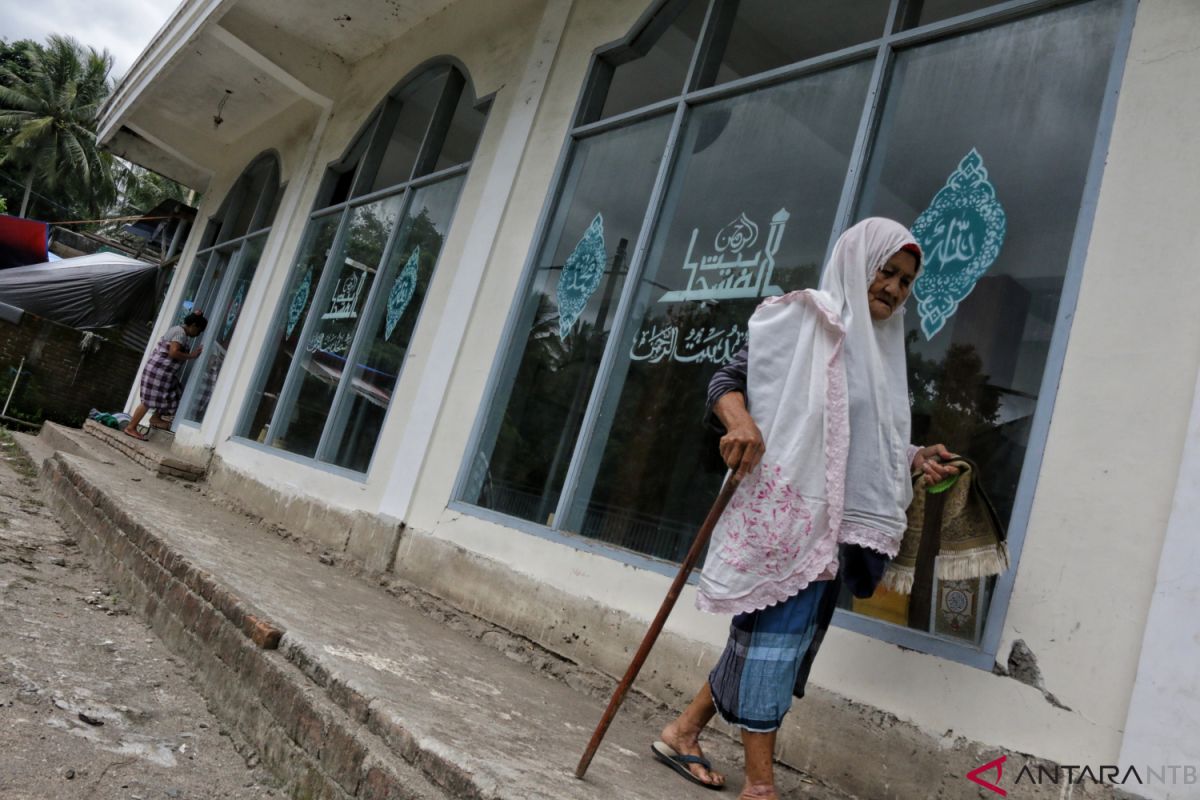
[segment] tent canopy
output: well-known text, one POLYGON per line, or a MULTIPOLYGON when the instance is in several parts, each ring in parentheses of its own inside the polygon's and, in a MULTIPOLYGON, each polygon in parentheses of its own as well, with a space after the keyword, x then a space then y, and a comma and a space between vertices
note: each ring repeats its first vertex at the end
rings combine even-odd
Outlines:
POLYGON ((0 270, 0 301, 28 312, 75 328, 97 328, 121 324, 142 311, 147 302, 153 303, 156 266, 120 254, 98 253, 58 261, 0 270))

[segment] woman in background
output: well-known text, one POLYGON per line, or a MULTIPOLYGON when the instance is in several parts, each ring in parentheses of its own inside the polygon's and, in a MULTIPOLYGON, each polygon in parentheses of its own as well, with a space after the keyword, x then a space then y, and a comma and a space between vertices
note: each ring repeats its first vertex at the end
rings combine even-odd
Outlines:
POLYGON ((178 373, 183 362, 197 358, 202 354, 203 344, 189 350, 186 346, 192 338, 200 335, 207 328, 207 321, 201 312, 192 312, 185 317, 182 324, 171 327, 157 344, 143 369, 140 385, 140 401, 123 433, 145 442, 149 437, 138 430, 139 424, 149 409, 155 410, 148 421, 151 428, 170 429, 171 419, 177 410, 182 392, 182 386, 178 373))

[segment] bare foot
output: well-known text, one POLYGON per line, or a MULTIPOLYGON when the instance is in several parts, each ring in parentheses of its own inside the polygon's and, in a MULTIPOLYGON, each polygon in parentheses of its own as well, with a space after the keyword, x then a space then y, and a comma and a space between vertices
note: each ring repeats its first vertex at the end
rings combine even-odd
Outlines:
MULTIPOLYGON (((660 740, 682 755, 699 756, 703 757, 703 753, 699 745, 699 729, 690 731, 684 730, 678 719, 664 727, 660 735, 660 740)), ((709 770, 699 764, 690 764, 687 769, 701 782, 714 786, 722 786, 726 783, 724 776, 714 770, 709 770)))
POLYGON ((779 800, 773 784, 760 784, 747 782, 737 800, 779 800))
POLYGON ((149 437, 141 433, 135 428, 128 427, 122 430, 127 435, 141 441, 148 441, 149 437))

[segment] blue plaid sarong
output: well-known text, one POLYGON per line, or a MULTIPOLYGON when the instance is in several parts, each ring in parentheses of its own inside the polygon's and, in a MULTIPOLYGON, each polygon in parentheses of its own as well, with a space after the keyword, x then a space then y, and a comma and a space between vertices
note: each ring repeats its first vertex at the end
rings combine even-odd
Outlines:
POLYGON ((781 603, 756 611, 737 615, 733 619, 726 648, 709 677, 709 685, 716 708, 726 722, 752 732, 768 732, 778 729, 791 704, 793 695, 802 696, 812 658, 829 623, 840 581, 816 581, 781 603))

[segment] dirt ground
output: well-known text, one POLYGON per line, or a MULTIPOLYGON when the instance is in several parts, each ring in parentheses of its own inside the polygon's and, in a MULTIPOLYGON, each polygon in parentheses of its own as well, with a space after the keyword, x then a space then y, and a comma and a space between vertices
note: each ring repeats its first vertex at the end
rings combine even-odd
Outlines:
POLYGON ((149 800, 163 798, 258 798, 284 795, 270 774, 259 765, 257 755, 210 714, 181 660, 175 658, 89 562, 43 504, 34 467, 0 429, 0 796, 8 800, 83 798, 90 800, 149 800))

